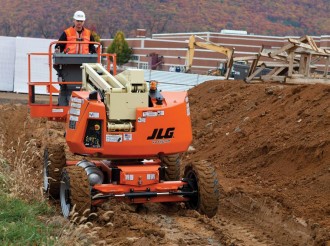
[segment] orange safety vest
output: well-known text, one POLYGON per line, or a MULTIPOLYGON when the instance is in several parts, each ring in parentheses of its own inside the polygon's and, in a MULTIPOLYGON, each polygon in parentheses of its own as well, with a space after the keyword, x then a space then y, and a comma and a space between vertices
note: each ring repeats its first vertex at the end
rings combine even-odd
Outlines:
MULTIPOLYGON (((76 31, 74 27, 70 27, 69 29, 68 27, 65 31, 67 37, 67 41, 76 41, 78 40, 86 42, 88 41, 89 42, 90 41, 91 31, 85 28, 83 28, 83 30, 80 34, 76 31)), ((69 54, 88 54, 89 52, 89 44, 69 43, 67 43, 65 47, 64 51, 69 54)))

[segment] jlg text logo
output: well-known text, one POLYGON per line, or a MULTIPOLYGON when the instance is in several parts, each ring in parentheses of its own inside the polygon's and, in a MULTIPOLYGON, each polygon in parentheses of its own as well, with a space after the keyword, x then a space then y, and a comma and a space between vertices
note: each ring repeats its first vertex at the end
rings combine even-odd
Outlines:
POLYGON ((160 139, 168 139, 173 138, 175 128, 167 128, 164 133, 164 129, 162 128, 156 128, 155 130, 154 128, 152 135, 147 137, 147 140, 160 139))

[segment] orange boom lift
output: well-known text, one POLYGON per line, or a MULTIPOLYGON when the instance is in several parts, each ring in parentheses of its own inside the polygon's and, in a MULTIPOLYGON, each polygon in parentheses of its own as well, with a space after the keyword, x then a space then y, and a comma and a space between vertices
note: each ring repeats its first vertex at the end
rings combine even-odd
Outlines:
POLYGON ((182 178, 180 180, 180 166, 182 154, 187 150, 192 141, 192 133, 189 104, 187 92, 162 92, 157 89, 157 82, 153 81, 147 83, 144 79, 143 70, 126 70, 122 73, 116 74, 116 55, 100 54, 100 43, 92 43, 98 46, 98 53, 88 55, 52 54, 52 46, 58 42, 52 42, 47 53, 29 53, 29 70, 31 66, 31 55, 48 55, 50 80, 46 82, 33 82, 29 71, 29 106, 32 117, 45 117, 50 120, 65 121, 65 134, 66 142, 71 152, 82 157, 80 161, 66 160, 63 144, 48 144, 44 151, 44 191, 50 196, 60 199, 62 212, 65 217, 70 217, 72 211, 85 215, 99 204, 114 198, 123 200, 129 203, 166 202, 185 202, 187 206, 211 217, 215 215, 218 207, 219 193, 218 183, 214 168, 206 162, 195 162, 186 164, 182 178), (60 91, 58 86, 71 92, 70 105, 58 105, 55 95, 60 91), (49 97, 49 103, 36 103, 35 88, 38 86, 46 87, 49 97), (52 81, 53 66, 58 73, 59 81, 52 81), (107 70, 100 62, 104 55, 107 59, 107 70))

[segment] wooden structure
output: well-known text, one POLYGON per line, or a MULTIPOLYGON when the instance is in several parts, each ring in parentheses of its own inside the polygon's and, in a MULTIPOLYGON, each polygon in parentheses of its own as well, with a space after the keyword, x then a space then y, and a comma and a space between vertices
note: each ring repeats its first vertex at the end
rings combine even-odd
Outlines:
POLYGON ((249 61, 250 65, 249 71, 245 81, 248 82, 277 82, 297 84, 302 84, 306 83, 310 84, 317 83, 323 83, 330 84, 329 66, 330 66, 330 49, 322 49, 318 47, 310 36, 305 36, 298 39, 289 38, 288 43, 279 49, 269 49, 262 47, 259 53, 255 55, 247 57, 238 57, 234 58, 234 61, 249 61), (322 73, 317 72, 314 64, 319 61, 326 64, 322 73), (260 75, 262 71, 267 68, 268 72, 264 75, 260 75), (260 57, 264 57, 264 61, 260 61, 260 57))

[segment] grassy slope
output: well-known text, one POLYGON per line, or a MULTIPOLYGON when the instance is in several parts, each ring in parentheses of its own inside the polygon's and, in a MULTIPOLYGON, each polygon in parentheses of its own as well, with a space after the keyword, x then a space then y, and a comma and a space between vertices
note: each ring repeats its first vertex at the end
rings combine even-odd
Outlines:
POLYGON ((0 241, 1 245, 50 245, 54 243, 54 237, 51 237, 54 227, 48 227, 45 223, 40 220, 40 217, 52 214, 51 213, 51 208, 44 203, 38 203, 28 204, 19 199, 10 197, 6 194, 2 193, 0 196, 0 205, 1 209, 0 214, 0 241))

